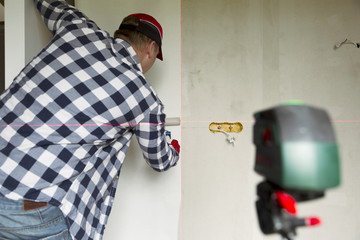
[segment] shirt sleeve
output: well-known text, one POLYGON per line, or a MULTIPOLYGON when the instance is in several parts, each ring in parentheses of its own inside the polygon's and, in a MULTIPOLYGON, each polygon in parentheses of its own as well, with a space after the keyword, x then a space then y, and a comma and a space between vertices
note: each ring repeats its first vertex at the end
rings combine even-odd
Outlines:
POLYGON ((52 33, 54 35, 61 28, 72 23, 88 22, 95 26, 97 25, 94 22, 90 20, 80 11, 71 5, 67 4, 65 0, 34 0, 35 5, 48 28, 52 33))
POLYGON ((143 152, 143 155, 148 164, 155 170, 160 172, 168 170, 171 167, 176 165, 179 159, 179 155, 173 147, 167 143, 166 139, 165 130, 165 115, 162 111, 162 106, 160 106, 151 111, 145 118, 145 119, 138 124, 135 125, 135 134, 137 138, 139 145, 143 152))

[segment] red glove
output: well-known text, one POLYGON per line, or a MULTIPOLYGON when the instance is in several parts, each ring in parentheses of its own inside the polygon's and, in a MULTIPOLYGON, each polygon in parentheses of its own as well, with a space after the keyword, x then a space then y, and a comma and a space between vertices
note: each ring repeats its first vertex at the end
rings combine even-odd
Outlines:
POLYGON ((176 141, 175 139, 171 141, 170 145, 174 147, 175 150, 179 153, 180 153, 180 146, 177 140, 176 141))

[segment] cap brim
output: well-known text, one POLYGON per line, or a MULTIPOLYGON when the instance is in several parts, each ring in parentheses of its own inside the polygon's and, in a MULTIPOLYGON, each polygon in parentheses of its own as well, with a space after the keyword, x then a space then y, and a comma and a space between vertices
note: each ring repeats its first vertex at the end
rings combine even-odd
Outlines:
POLYGON ((157 58, 161 60, 162 62, 163 60, 162 50, 160 46, 159 48, 159 52, 157 56, 157 58))

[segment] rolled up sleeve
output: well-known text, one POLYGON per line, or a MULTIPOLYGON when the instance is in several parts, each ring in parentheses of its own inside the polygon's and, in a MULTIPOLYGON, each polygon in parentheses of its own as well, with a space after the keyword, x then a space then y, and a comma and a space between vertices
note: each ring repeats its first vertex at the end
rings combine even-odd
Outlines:
POLYGON ((179 159, 179 155, 173 147, 167 143, 166 139, 165 130, 165 115, 162 111, 162 107, 160 106, 149 113, 140 123, 136 124, 135 129, 135 134, 141 149, 142 149, 143 155, 148 164, 155 170, 160 172, 165 171, 172 167, 176 165, 179 159))

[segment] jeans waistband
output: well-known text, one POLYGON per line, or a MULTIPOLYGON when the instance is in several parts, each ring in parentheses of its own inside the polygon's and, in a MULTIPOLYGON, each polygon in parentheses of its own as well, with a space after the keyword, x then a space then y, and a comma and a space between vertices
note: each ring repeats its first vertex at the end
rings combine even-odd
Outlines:
POLYGON ((3 196, 0 196, 0 209, 13 210, 23 210, 23 202, 19 200, 12 200, 7 198, 3 196))
POLYGON ((44 207, 46 207, 48 204, 45 202, 39 202, 23 200, 15 200, 9 199, 3 196, 0 196, 0 209, 15 210, 19 210, 26 211, 38 209, 44 207))

